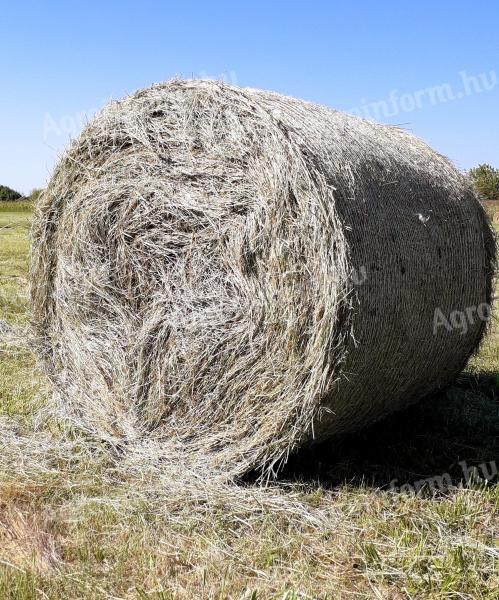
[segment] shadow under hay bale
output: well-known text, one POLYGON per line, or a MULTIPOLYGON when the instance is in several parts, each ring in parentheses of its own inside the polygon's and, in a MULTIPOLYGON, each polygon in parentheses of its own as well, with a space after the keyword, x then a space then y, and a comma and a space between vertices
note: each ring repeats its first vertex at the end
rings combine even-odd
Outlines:
POLYGON ((485 213, 466 179, 446 160, 408 133, 276 94, 205 81, 173 81, 148 88, 107 106, 85 129, 63 157, 38 204, 33 233, 31 292, 34 330, 39 357, 51 383, 58 410, 92 434, 120 444, 154 440, 208 476, 218 473, 231 479, 254 468, 272 475, 297 447, 359 429, 447 386, 456 377, 480 342, 487 324, 475 314, 490 303, 495 244, 485 213), (460 327, 448 326, 454 314, 467 316, 474 307, 475 317, 460 327))
MULTIPOLYGON (((451 486, 481 483, 466 481, 467 473, 483 464, 495 482, 497 475, 493 472, 499 465, 499 373, 483 373, 477 381, 465 381, 402 411, 357 433, 303 449, 292 456, 279 476, 280 481, 295 481, 318 484, 326 489, 346 484, 352 486, 370 486, 399 491, 406 483, 414 488, 416 483, 427 480, 427 484, 440 485, 440 480, 451 486)), ((259 476, 254 473, 247 476, 248 482, 259 476)), ((446 489, 433 489, 428 485, 426 490, 433 492, 446 489)))

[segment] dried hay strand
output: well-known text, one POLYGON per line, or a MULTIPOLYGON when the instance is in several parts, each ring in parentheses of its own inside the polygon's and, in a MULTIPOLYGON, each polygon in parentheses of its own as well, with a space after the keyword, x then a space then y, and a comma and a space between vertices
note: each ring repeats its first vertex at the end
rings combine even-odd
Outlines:
POLYGON ((220 82, 175 80, 145 89, 107 107, 91 121, 62 158, 37 208, 33 232, 31 267, 32 320, 38 356, 52 386, 57 408, 85 431, 116 444, 151 443, 206 475, 233 478, 253 468, 272 474, 298 446, 354 430, 413 403, 447 385, 460 372, 482 338, 486 324, 476 317, 465 330, 441 328, 434 334, 435 309, 446 315, 491 302, 496 244, 486 216, 466 179, 444 158, 406 132, 273 93, 233 87, 220 82))

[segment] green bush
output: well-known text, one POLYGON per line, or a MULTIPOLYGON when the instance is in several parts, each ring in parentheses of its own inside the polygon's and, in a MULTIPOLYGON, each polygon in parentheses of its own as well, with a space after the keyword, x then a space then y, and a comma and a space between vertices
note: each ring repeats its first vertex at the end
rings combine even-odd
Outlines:
POLYGON ((3 186, 0 186, 0 201, 13 201, 18 200, 23 197, 20 193, 6 186, 1 185, 3 186))
POLYGON ((487 164, 482 164, 477 167, 470 170, 469 174, 471 179, 480 195, 486 200, 499 200, 499 169, 496 169, 487 164))
POLYGON ((39 188, 34 188, 26 199, 27 200, 33 203, 35 203, 38 199, 40 195, 43 191, 43 189, 39 188))

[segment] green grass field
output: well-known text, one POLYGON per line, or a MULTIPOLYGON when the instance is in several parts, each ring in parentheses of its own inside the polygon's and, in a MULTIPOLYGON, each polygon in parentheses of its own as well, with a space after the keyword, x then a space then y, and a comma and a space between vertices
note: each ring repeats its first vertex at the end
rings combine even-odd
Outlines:
POLYGON ((198 496, 194 501, 162 491, 159 475, 152 469, 117 468, 105 449, 44 412, 47 392, 21 332, 27 321, 27 259, 30 211, 4 204, 0 210, 0 598, 163 599, 363 598, 396 599, 443 598, 495 599, 499 598, 499 483, 483 481, 499 464, 499 325, 495 317, 488 338, 459 381, 447 391, 342 442, 326 444, 293 457, 277 484, 264 491, 255 491, 250 480, 215 500, 198 496), (463 470, 480 466, 469 478, 463 470), (254 492, 260 500, 247 504, 254 492))

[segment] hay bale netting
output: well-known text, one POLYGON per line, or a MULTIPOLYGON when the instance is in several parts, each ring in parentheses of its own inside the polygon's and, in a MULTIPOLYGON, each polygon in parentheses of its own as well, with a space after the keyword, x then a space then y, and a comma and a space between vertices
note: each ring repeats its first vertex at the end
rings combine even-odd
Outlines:
POLYGON ((31 288, 34 325, 40 357, 63 412, 94 434, 116 440, 156 440, 172 445, 201 467, 234 475, 252 468, 273 468, 300 444, 360 428, 447 385, 461 370, 481 340, 486 323, 475 315, 466 328, 435 327, 435 310, 445 316, 490 302, 495 242, 484 212, 466 181, 447 160, 408 133, 277 94, 206 81, 174 81, 151 87, 106 107, 84 130, 60 162, 38 207, 34 228, 31 288))

